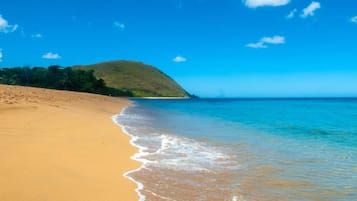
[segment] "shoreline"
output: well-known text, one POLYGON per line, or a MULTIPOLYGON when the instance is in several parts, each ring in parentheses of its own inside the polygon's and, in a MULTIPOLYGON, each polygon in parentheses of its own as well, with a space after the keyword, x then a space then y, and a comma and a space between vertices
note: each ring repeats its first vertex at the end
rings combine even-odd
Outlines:
POLYGON ((189 97, 130 97, 131 100, 137 100, 135 99, 140 100, 183 100, 192 99, 189 97))
POLYGON ((123 115, 123 114, 127 108, 131 107, 130 106, 126 106, 128 107, 123 108, 121 112, 120 113, 113 116, 112 117, 113 122, 119 126, 122 130, 123 133, 130 137, 130 144, 138 149, 138 151, 131 156, 130 159, 138 162, 142 164, 138 167, 138 168, 130 170, 124 173, 123 176, 128 179, 135 183, 137 186, 137 188, 135 190, 139 198, 138 201, 145 201, 145 197, 146 198, 140 191, 144 189, 144 185, 140 182, 136 180, 132 177, 129 175, 132 173, 139 171, 144 167, 145 167, 145 161, 140 160, 137 156, 141 154, 143 151, 143 147, 139 146, 140 145, 135 144, 135 137, 126 130, 125 127, 118 122, 116 120, 117 117, 123 115))
POLYGON ((60 201, 67 200, 84 200, 88 201, 107 200, 139 200, 138 195, 135 190, 137 184, 124 175, 141 166, 140 162, 130 159, 139 150, 130 143, 131 139, 117 124, 110 119, 130 105, 130 100, 123 98, 117 98, 85 93, 16 86, 0 85, 0 145, 2 149, 0 153, 0 159, 3 163, 0 167, 0 200, 5 201, 27 200, 31 201, 44 200, 60 201))

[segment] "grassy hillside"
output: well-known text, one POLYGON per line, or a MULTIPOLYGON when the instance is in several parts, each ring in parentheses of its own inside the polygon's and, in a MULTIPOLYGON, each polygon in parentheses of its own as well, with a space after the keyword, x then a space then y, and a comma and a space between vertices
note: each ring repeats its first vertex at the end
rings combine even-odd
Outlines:
POLYGON ((148 97, 152 96, 157 97, 183 97, 188 95, 175 81, 162 72, 155 68, 151 66, 142 63, 130 61, 114 61, 112 62, 105 62, 92 65, 80 66, 74 66, 73 68, 85 70, 94 70, 94 75, 98 78, 103 79, 108 87, 110 87, 121 90, 127 90, 133 93, 134 96, 139 97, 148 97))

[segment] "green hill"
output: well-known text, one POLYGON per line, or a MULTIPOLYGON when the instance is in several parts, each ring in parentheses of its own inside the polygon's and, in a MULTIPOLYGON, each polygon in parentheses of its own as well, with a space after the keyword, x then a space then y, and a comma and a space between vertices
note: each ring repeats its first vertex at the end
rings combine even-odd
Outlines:
POLYGON ((185 97, 190 95, 171 78, 156 68, 139 62, 129 61, 114 61, 112 62, 105 62, 92 65, 74 66, 73 68, 77 69, 88 70, 94 70, 94 75, 98 78, 103 79, 108 87, 110 87, 121 90, 127 90, 131 92, 134 96, 139 97, 185 97))

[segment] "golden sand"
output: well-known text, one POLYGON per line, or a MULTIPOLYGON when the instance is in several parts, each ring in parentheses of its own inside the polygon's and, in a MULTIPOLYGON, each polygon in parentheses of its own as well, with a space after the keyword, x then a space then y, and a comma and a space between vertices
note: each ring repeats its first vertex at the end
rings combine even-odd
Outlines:
POLYGON ((0 201, 115 201, 130 201, 139 200, 135 191, 136 185, 122 175, 127 171, 136 168, 141 165, 129 158, 138 150, 129 144, 130 137, 124 134, 118 126, 114 124, 111 117, 130 104, 128 100, 90 94, 23 87, 0 85, 0 201))

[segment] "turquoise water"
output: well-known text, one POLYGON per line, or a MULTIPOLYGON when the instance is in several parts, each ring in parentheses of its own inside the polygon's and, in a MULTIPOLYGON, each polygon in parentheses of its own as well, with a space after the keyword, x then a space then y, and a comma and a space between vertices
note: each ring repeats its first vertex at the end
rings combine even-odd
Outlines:
POLYGON ((129 175, 144 186, 140 193, 147 200, 175 200, 179 201, 192 200, 244 200, 248 201, 259 200, 281 200, 308 201, 312 200, 339 201, 357 200, 357 99, 199 99, 195 100, 133 100, 134 104, 117 117, 117 121, 133 136, 133 141, 142 150, 134 158, 143 162, 143 167, 129 175))

